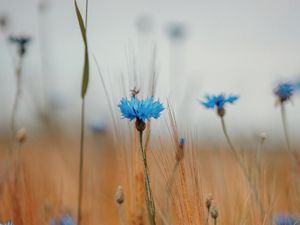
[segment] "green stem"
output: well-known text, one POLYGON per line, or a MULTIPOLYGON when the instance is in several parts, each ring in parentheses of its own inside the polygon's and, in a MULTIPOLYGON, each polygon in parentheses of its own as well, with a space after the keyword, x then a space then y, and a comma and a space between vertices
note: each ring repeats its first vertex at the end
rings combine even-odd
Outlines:
POLYGON ((84 154, 84 130, 85 106, 85 101, 86 100, 82 99, 81 116, 81 127, 80 146, 80 153, 79 172, 79 185, 78 196, 78 200, 77 217, 78 225, 80 225, 82 217, 82 203, 83 185, 83 172, 84 154))
MULTIPOLYGON (((82 204, 83 186, 83 182, 84 170, 83 172, 84 165, 83 167, 84 159, 84 138, 85 118, 85 99, 83 96, 82 100, 81 111, 81 126, 80 145, 80 153, 79 172, 79 180, 78 199, 77 218, 77 224, 79 225, 81 224, 82 216, 82 204)), ((86 11, 85 16, 85 30, 87 31, 88 11, 88 0, 86 0, 86 4, 85 7, 86 11)))
POLYGON ((292 150, 290 143, 289 135, 287 125, 287 119, 286 112, 285 108, 284 103, 281 103, 281 114, 283 126, 285 137, 289 153, 292 159, 293 159, 294 165, 293 164, 294 170, 298 169, 296 167, 297 165, 300 166, 300 161, 295 150, 292 150))
POLYGON ((245 167, 245 166, 242 162, 237 151, 234 147, 228 134, 227 129, 225 123, 225 121, 223 117, 219 117, 221 118, 222 127, 224 135, 231 150, 234 154, 238 163, 242 170, 244 175, 246 178, 248 182, 248 184, 252 191, 254 195, 256 201, 259 206, 261 217, 265 216, 264 215, 264 211, 262 203, 259 198, 257 190, 254 186, 252 182, 251 183, 251 178, 245 167))
POLYGON ((286 112, 285 108, 284 103, 282 103, 280 104, 281 110, 281 115, 283 127, 285 137, 288 149, 289 151, 291 148, 290 141, 288 131, 286 117, 286 112))
POLYGON ((150 184, 150 176, 148 164, 146 154, 146 152, 143 146, 143 131, 140 131, 139 134, 140 145, 141 149, 144 167, 145 184, 146 198, 146 202, 148 213, 150 225, 156 225, 155 214, 155 207, 152 192, 150 184))

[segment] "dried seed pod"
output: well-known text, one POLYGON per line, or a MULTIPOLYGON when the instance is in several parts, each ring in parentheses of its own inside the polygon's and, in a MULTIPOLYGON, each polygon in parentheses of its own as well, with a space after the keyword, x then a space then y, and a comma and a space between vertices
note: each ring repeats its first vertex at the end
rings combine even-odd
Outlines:
POLYGON ((18 130, 16 134, 16 139, 20 144, 24 143, 27 137, 27 133, 25 128, 22 128, 18 130))
POLYGON ((115 200, 117 204, 123 204, 124 200, 124 192, 122 186, 118 186, 117 190, 115 194, 115 200))

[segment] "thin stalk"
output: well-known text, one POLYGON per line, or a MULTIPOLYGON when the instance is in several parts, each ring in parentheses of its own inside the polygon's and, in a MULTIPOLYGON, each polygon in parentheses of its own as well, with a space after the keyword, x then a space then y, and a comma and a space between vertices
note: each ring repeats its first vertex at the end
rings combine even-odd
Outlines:
POLYGON ((18 109, 19 104, 19 100, 21 96, 21 79, 22 65, 23 57, 21 56, 20 55, 18 64, 17 64, 15 69, 16 79, 16 92, 14 100, 12 112, 11 119, 11 125, 12 139, 14 140, 16 132, 16 116, 18 109))
POLYGON ((281 110, 281 115, 283 127, 286 142, 289 152, 291 149, 291 148, 289 136, 287 125, 286 115, 286 111, 285 108, 284 103, 282 103, 280 104, 281 110))
POLYGON ((217 219, 214 219, 214 225, 217 225, 217 219))
MULTIPOLYGON (((77 224, 79 225, 81 224, 82 216, 82 204, 83 186, 83 182, 84 170, 83 172, 84 166, 84 140, 85 116, 85 97, 82 97, 81 114, 81 126, 80 145, 80 152, 79 171, 79 180, 78 199, 77 218, 77 224)), ((86 6, 85 4, 86 9, 85 18, 85 28, 87 32, 87 28, 88 10, 88 0, 86 0, 86 6)))
POLYGON ((118 206, 118 211, 120 223, 120 225, 125 225, 124 211, 123 204, 118 204, 117 208, 118 206))
POLYGON ((297 154, 295 150, 292 150, 290 142, 289 134, 288 130, 287 121, 286 111, 285 108, 284 103, 281 103, 281 113, 282 121, 284 132, 285 137, 289 153, 293 159, 294 163, 294 170, 296 170, 297 169, 295 164, 299 164, 297 165, 300 166, 300 160, 298 158, 297 154))
POLYGON ((264 213, 265 215, 262 203, 259 198, 258 193, 256 189, 251 181, 251 178, 245 167, 245 166, 240 159, 239 154, 235 148, 234 147, 228 134, 227 129, 225 123, 225 121, 223 117, 219 117, 221 118, 222 129, 228 144, 231 150, 234 154, 243 172, 244 176, 245 176, 252 191, 254 195, 256 201, 259 206, 261 216, 263 217, 264 213))
POLYGON ((84 154, 84 127, 85 109, 85 100, 83 97, 82 101, 81 114, 81 127, 80 146, 80 153, 79 172, 79 185, 78 196, 78 200, 77 217, 78 225, 80 225, 80 224, 82 217, 81 213, 82 213, 81 209, 82 205, 83 179, 83 172, 84 154))
POLYGON ((209 209, 208 212, 207 216, 205 220, 205 225, 208 225, 209 221, 209 209))
MULTIPOLYGON (((169 213, 170 203, 170 199, 172 191, 172 189, 175 179, 177 170, 179 165, 179 161, 177 159, 172 170, 172 173, 170 178, 167 184, 166 193, 166 203, 165 201, 166 207, 165 211, 166 219, 169 223, 169 217, 170 217, 169 213)), ((165 225, 167 225, 166 223, 165 225)))
POLYGON ((144 166, 145 184, 146 198, 146 202, 148 213, 149 221, 151 225, 156 225, 155 214, 155 207, 152 192, 150 184, 150 176, 148 164, 146 154, 146 152, 143 146, 143 131, 140 131, 139 134, 140 146, 142 154, 143 162, 144 166))

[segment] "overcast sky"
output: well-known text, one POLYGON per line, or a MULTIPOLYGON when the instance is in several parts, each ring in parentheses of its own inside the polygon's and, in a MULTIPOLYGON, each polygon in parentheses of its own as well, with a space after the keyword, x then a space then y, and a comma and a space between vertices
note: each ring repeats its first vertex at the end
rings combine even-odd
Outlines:
MULTIPOLYGON (((118 97, 124 93, 119 81, 122 75, 126 81, 131 75, 134 60, 142 77, 147 73, 145 67, 152 54, 153 46, 156 46, 156 61, 158 76, 157 96, 164 102, 172 89, 176 100, 177 116, 180 122, 212 131, 219 128, 219 122, 214 114, 199 106, 198 100, 208 93, 237 93, 241 99, 233 106, 228 106, 227 121, 236 131, 277 133, 281 134, 280 111, 274 107, 275 100, 271 90, 278 81, 299 79, 300 69, 300 1, 294 0, 261 0, 237 1, 211 0, 207 1, 197 0, 164 1, 158 0, 147 1, 143 0, 89 0, 88 33, 90 52, 95 55, 99 62, 104 76, 114 84, 109 91, 118 97), (178 23, 184 25, 185 38, 179 42, 171 43, 167 31, 171 24, 178 23), (138 21, 144 23, 148 31, 138 30, 138 21), (173 85, 170 89, 170 79, 173 85)), ((67 122, 78 121, 80 109, 80 86, 83 61, 83 47, 72 0, 50 0, 46 2, 48 7, 43 11, 38 11, 38 0, 0 0, 0 14, 9 16, 8 34, 27 34, 33 37, 23 68, 24 94, 21 106, 20 120, 27 118, 34 119, 32 95, 38 100, 42 100, 43 90, 52 101, 59 101, 65 105, 59 114, 65 116, 67 122)), ((15 49, 7 46, 4 35, 0 34, 0 105, 1 113, 0 120, 1 130, 6 127, 11 110, 14 93, 14 80, 11 56, 15 54, 15 49)), ((100 120, 105 121, 108 116, 105 98, 92 56, 91 57, 91 83, 87 98, 88 121, 100 120)), ((295 137, 299 131, 300 96, 298 94, 287 108, 291 132, 295 137)), ((84 15, 84 0, 78 0, 80 8, 84 15)), ((128 82, 128 89, 133 87, 133 82, 128 82)))

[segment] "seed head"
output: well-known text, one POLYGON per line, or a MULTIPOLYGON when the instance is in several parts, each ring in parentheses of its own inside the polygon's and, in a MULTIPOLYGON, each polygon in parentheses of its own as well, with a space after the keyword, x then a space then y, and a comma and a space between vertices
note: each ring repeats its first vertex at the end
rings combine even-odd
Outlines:
POLYGON ((206 199, 205 204, 207 208, 208 212, 209 211, 213 200, 213 198, 212 194, 209 194, 206 199))
POLYGON ((266 139, 267 138, 267 134, 264 132, 263 131, 260 135, 261 142, 264 142, 266 139))
POLYGON ((210 210, 210 214, 213 219, 217 219, 219 214, 218 211, 218 209, 217 209, 215 201, 213 200, 211 204, 210 210))
POLYGON ((17 141, 21 144, 26 141, 27 135, 26 129, 24 128, 22 128, 17 131, 16 136, 17 141))
POLYGON ((115 200, 117 204, 123 204, 124 200, 124 192, 122 186, 118 186, 117 190, 115 194, 115 200))

